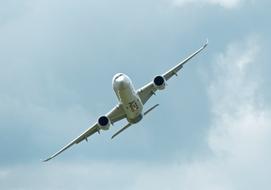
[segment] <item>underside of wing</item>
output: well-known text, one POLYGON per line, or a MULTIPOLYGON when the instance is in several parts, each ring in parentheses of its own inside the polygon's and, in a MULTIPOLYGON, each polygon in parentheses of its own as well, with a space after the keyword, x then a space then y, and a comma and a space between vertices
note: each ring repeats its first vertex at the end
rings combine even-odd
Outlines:
POLYGON ((42 161, 46 162, 52 159, 57 156, 64 151, 73 145, 76 144, 80 143, 81 141, 87 139, 87 137, 88 137, 93 134, 99 131, 100 130, 98 125, 96 122, 96 124, 88 129, 83 133, 72 141, 65 146, 60 150, 50 157, 42 161))
MULTIPOLYGON (((44 161, 44 162, 48 161, 57 156, 64 151, 72 146, 72 145, 77 144, 84 140, 87 140, 87 138, 95 133, 100 131, 100 126, 97 121, 96 123, 89 128, 76 138, 61 149, 53 155, 50 157, 42 161, 44 161)), ((111 123, 112 124, 124 118, 125 118, 125 113, 123 110, 121 105, 119 104, 120 105, 115 106, 111 111, 106 114, 106 118, 107 116, 111 123)))
POLYGON ((149 83, 138 90, 137 93, 141 100, 144 105, 149 99, 152 95, 154 95, 157 90, 158 89, 154 86, 153 82, 151 82, 149 83))
POLYGON ((126 115, 123 109, 121 104, 118 104, 118 105, 114 107, 111 111, 106 114, 106 115, 109 119, 111 123, 112 124, 113 124, 118 121, 123 119, 127 116, 126 115))
MULTIPOLYGON (((205 48, 206 48, 208 44, 208 39, 207 42, 200 48, 195 52, 189 56, 181 62, 166 72, 162 75, 161 76, 157 76, 157 79, 161 79, 164 81, 165 81, 169 80, 172 76, 177 75, 178 71, 182 68, 185 63, 186 63, 199 53, 205 48)), ((155 94, 155 93, 158 89, 157 86, 155 86, 154 82, 155 82, 155 78, 154 81, 151 82, 139 89, 138 89, 137 93, 139 96, 143 104, 144 104, 148 101, 151 96, 155 94)), ((163 87, 162 89, 164 89, 163 87)))
POLYGON ((174 67, 172 68, 168 71, 162 75, 166 80, 169 80, 172 76, 177 75, 178 72, 184 65, 185 64, 199 53, 204 49, 206 48, 208 44, 208 39, 205 44, 195 52, 182 61, 174 67))

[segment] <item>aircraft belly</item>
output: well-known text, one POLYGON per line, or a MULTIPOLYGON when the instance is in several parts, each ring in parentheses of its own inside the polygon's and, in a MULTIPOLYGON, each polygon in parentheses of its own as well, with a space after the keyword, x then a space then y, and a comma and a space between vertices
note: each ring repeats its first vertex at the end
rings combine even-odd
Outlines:
POLYGON ((128 89, 123 89, 119 91, 119 97, 123 106, 125 112, 127 117, 127 120, 130 122, 135 123, 141 120, 142 116, 143 105, 142 104, 139 98, 131 89, 127 88, 128 89))

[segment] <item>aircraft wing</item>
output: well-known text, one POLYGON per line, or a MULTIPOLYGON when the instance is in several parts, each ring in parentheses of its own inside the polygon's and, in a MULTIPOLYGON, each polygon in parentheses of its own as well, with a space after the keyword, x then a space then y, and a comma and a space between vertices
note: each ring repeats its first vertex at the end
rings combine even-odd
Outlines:
MULTIPOLYGON (((205 44, 195 52, 185 59, 169 70, 160 76, 163 76, 166 81, 170 79, 171 77, 175 75, 177 76, 178 71, 181 70, 184 65, 185 64, 190 60, 204 49, 206 48, 208 44, 208 39, 205 44)), ((153 83, 154 82, 149 82, 149 83, 138 90, 137 93, 141 99, 142 103, 145 104, 149 99, 157 90, 153 83)))
MULTIPOLYGON (((58 155, 73 145, 76 144, 80 143, 83 140, 87 140, 87 138, 100 130, 98 123, 96 122, 89 128, 80 135, 65 146, 53 155, 50 157, 42 161, 45 162, 46 162, 50 160, 58 155)), ((125 118, 125 114, 120 104, 116 106, 108 113, 106 115, 110 120, 112 124, 124 118, 125 118)))

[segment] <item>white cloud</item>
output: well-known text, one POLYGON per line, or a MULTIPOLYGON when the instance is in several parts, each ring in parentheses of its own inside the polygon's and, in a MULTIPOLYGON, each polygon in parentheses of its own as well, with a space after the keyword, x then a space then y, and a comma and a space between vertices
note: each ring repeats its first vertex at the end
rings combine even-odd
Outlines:
MULTIPOLYGON (((214 65, 215 75, 210 85, 209 94, 212 114, 211 125, 207 140, 210 150, 210 157, 195 158, 194 161, 181 164, 170 164, 163 167, 159 172, 153 171, 141 179, 141 184, 162 184, 162 186, 158 185, 158 189, 183 189, 195 190, 199 189, 208 190, 266 189, 270 189, 270 184, 268 176, 271 175, 271 165, 269 161, 271 157, 271 152, 269 148, 271 144, 271 113, 270 106, 264 105, 261 86, 260 73, 254 68, 259 56, 260 44, 256 37, 251 37, 242 43, 234 43, 230 45, 225 53, 221 53, 216 60, 214 65), (173 187, 167 188, 165 183, 173 187)), ((147 189, 146 186, 142 185, 137 189, 147 189)))
POLYGON ((174 5, 179 6, 184 6, 190 4, 206 4, 215 5, 223 7, 227 9, 230 9, 238 7, 243 1, 244 0, 175 0, 173 1, 174 5))
POLYGON ((252 37, 244 43, 236 43, 229 46, 226 53, 220 55, 216 62, 215 71, 216 76, 214 81, 210 86, 210 99, 212 106, 213 117, 212 122, 213 124, 209 134, 209 145, 214 155, 215 162, 211 161, 211 164, 218 167, 220 171, 215 172, 218 176, 222 173, 227 174, 227 178, 229 178, 235 189, 255 189, 260 186, 264 187, 261 189, 268 189, 268 182, 265 177, 271 174, 266 168, 270 168, 270 164, 267 162, 271 156, 270 152, 268 148, 271 144, 270 138, 271 136, 271 111, 269 106, 262 106, 265 104, 263 100, 260 74, 255 67, 258 63, 257 58, 259 54, 260 47, 259 42, 256 37, 252 37))

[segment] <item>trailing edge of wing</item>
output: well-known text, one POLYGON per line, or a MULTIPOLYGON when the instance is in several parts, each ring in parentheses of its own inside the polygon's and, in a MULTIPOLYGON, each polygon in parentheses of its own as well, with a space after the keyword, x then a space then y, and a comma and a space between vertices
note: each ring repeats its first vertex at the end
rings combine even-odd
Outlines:
MULTIPOLYGON (((207 39, 205 44, 195 52, 189 56, 181 62, 172 68, 162 75, 166 80, 169 80, 172 76, 177 75, 177 73, 183 66, 186 63, 195 56, 208 46, 208 39, 207 39)), ((157 89, 154 85, 152 81, 150 82, 141 88, 137 90, 137 94, 138 94, 143 104, 145 104, 149 99, 157 90, 157 89)))
POLYGON ((182 68, 185 63, 186 63, 199 53, 208 46, 208 39, 207 39, 205 44, 195 52, 189 56, 181 62, 174 67, 172 68, 168 71, 162 75, 166 80, 169 80, 173 75, 177 75, 177 72, 182 68))
POLYGON ((46 162, 52 159, 57 156, 64 151, 73 145, 76 144, 80 143, 82 140, 86 139, 91 135, 95 133, 99 130, 98 124, 96 122, 96 124, 88 129, 83 133, 68 144, 65 146, 60 150, 50 157, 42 161, 45 162, 46 162))
POLYGON ((64 147, 59 151, 50 157, 42 161, 45 162, 46 162, 52 159, 64 151, 70 147, 74 144, 76 143, 73 141, 64 147))
MULTIPOLYGON (((87 140, 88 137, 97 132, 100 130, 97 122, 89 128, 84 132, 72 141, 65 146, 59 151, 55 153, 55 154, 48 158, 42 161, 45 162, 46 162, 57 156, 64 151, 73 145, 76 144, 80 143, 83 140, 87 140)), ((118 104, 118 105, 114 107, 111 111, 109 111, 106 115, 110 120, 111 123, 114 123, 124 118, 125 118, 125 113, 121 106, 121 105, 118 104)))

